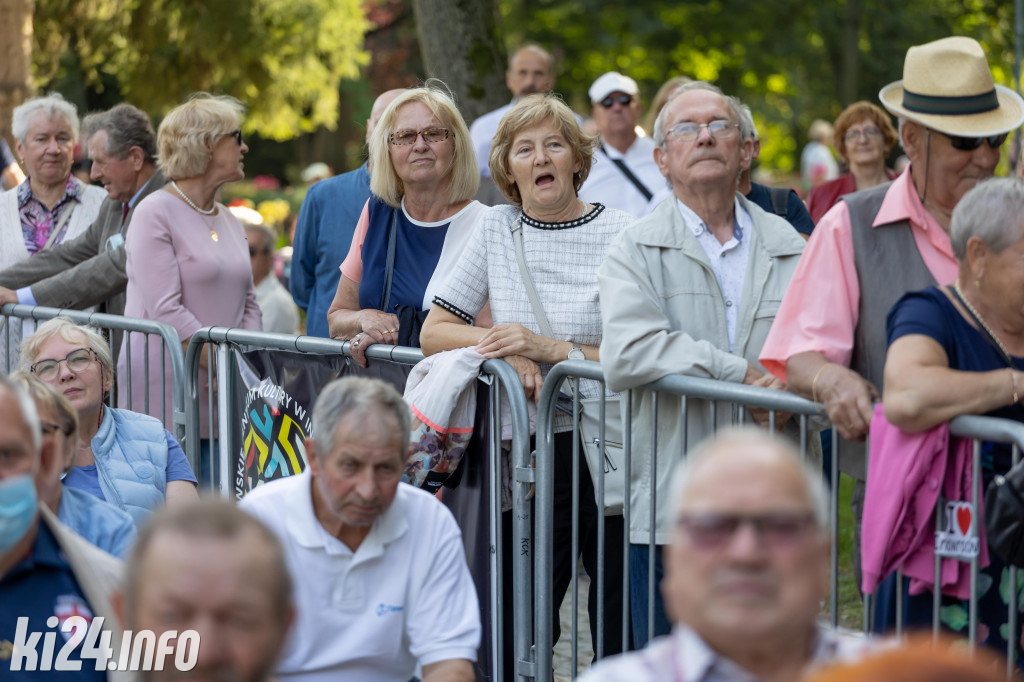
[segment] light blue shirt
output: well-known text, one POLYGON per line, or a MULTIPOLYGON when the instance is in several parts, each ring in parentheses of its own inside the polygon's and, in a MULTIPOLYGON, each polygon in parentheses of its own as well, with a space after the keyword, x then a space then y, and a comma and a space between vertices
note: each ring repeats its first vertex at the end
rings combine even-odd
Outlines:
POLYGON ((744 239, 744 233, 753 228, 753 223, 748 213, 743 209, 738 200, 735 200, 733 237, 723 244, 711 232, 701 218, 681 201, 677 199, 677 204, 685 224, 693 232, 706 254, 720 287, 725 303, 725 309, 730 353, 733 349, 739 311, 750 252, 750 239, 744 239))
POLYGON ((66 486, 62 487, 61 498, 57 512, 58 519, 66 526, 95 546, 121 559, 126 559, 135 542, 137 535, 132 517, 127 513, 85 491, 66 486))

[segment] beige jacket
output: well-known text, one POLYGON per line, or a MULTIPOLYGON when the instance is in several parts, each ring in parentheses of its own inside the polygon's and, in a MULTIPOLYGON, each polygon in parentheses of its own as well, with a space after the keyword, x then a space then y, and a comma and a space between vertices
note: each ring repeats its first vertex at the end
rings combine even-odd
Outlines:
MULTIPOLYGON (((806 242, 784 219, 769 214, 740 195, 736 197, 752 218, 750 252, 732 353, 729 349, 724 297, 704 250, 684 221, 675 200, 664 200, 655 211, 623 231, 611 246, 599 273, 603 337, 599 351, 609 390, 618 391, 644 385, 674 373, 734 382, 742 382, 749 362, 759 367, 758 356, 806 242)), ((670 537, 670 474, 673 463, 690 447, 733 418, 729 404, 719 403, 714 422, 710 402, 691 400, 687 403, 687 443, 683 443, 682 400, 664 393, 659 400, 656 473, 651 458, 651 416, 654 394, 646 391, 634 396, 633 408, 630 542, 649 543, 652 475, 657 498, 656 543, 667 544, 670 537)), ((820 462, 820 443, 816 443, 817 457, 820 462)), ((786 425, 796 433, 796 423, 786 425)))

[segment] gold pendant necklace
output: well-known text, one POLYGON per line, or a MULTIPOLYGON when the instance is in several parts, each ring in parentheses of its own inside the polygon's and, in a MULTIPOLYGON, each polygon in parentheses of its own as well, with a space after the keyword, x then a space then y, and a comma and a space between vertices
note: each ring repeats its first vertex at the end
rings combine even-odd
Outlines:
MULTIPOLYGON (((211 215, 209 222, 207 222, 207 226, 209 230, 211 240, 216 243, 219 242, 219 236, 214 227, 215 221, 215 217, 211 215)), ((204 215, 204 221, 206 221, 206 217, 204 215)))

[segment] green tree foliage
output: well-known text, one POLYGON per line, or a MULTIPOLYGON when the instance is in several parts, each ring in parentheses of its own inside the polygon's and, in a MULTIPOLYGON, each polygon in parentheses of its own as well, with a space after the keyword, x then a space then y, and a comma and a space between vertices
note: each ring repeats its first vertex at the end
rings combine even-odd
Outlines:
POLYGON ((637 80, 648 103, 663 81, 678 74, 711 81, 750 104, 763 139, 762 160, 771 167, 789 171, 798 160, 796 152, 806 140, 806 128, 814 118, 834 119, 847 103, 860 99, 876 102, 879 88, 901 77, 904 54, 910 46, 953 34, 970 35, 984 44, 998 81, 1012 85, 1012 3, 1001 0, 904 0, 898 4, 882 0, 654 0, 626 0, 499 0, 510 45, 533 39, 555 51, 560 61, 558 89, 581 112, 589 109, 585 91, 594 78, 608 70, 619 70, 637 80))
POLYGON ((36 0, 34 76, 37 88, 43 89, 59 75, 62 55, 72 49, 89 85, 101 88, 105 75, 114 77, 124 97, 156 115, 166 112, 194 91, 204 90, 233 95, 250 107, 245 129, 271 139, 287 139, 322 125, 333 128, 337 123, 339 83, 344 79, 355 79, 369 59, 361 44, 369 26, 359 0, 215 0, 36 0))

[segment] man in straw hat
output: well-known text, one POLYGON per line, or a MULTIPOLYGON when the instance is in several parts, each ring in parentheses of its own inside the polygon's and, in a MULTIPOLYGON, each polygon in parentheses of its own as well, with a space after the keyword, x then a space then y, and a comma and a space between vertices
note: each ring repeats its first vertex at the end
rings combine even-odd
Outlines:
POLYGON ((784 297, 760 356, 763 365, 796 392, 824 404, 829 417, 845 441, 840 444, 840 469, 857 479, 853 500, 856 520, 855 565, 859 583, 859 536, 866 464, 863 447, 848 441, 863 441, 868 433, 873 405, 881 396, 886 346, 885 322, 888 311, 905 292, 951 283, 958 273, 948 234, 950 215, 961 197, 978 182, 992 176, 1008 133, 1024 123, 1024 101, 1017 93, 994 84, 983 49, 974 39, 952 36, 907 50, 903 80, 886 85, 879 94, 882 105, 900 119, 900 142, 911 162, 907 171, 890 183, 843 197, 819 222, 784 297))

